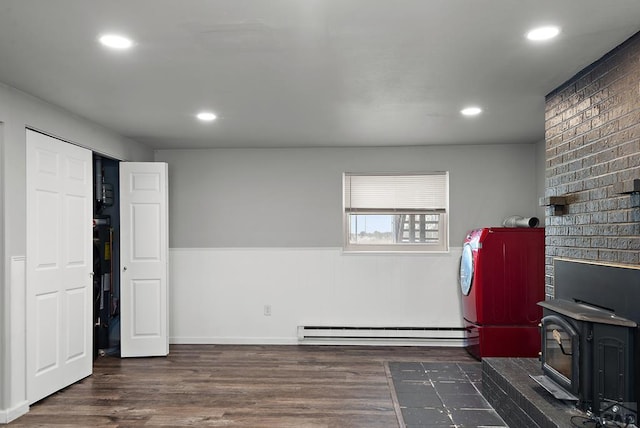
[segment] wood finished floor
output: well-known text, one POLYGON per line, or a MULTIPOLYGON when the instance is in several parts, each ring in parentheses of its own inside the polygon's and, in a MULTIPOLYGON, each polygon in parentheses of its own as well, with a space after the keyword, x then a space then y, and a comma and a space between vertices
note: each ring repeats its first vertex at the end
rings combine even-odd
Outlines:
POLYGON ((402 347, 300 346, 173 345, 169 357, 125 359, 101 357, 96 360, 93 375, 31 406, 29 413, 6 426, 12 427, 178 427, 185 426, 208 427, 276 427, 280 428, 353 427, 382 428, 399 427, 385 362, 436 361, 462 362, 473 361, 462 348, 402 347))

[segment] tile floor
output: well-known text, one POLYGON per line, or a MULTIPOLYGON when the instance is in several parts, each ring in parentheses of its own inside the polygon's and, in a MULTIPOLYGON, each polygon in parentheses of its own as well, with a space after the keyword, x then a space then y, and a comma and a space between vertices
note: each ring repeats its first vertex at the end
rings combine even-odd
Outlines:
POLYGON ((402 419, 406 428, 463 428, 508 427, 505 423, 479 392, 482 374, 481 363, 406 362, 402 363, 389 362, 389 369, 402 419))

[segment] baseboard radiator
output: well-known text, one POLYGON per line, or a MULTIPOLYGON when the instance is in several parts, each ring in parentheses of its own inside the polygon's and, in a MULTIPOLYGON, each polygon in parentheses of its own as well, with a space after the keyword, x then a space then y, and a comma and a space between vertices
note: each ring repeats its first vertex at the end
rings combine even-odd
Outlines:
POLYGON ((298 342, 312 344, 321 343, 354 343, 361 344, 368 343, 381 345, 386 344, 396 345, 400 344, 434 346, 465 346, 464 328, 460 327, 372 327, 350 326, 298 326, 298 342))

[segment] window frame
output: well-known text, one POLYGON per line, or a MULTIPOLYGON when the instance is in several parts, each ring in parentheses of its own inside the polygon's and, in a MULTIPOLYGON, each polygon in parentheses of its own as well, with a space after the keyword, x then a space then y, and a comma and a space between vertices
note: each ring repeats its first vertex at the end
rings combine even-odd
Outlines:
POLYGON ((431 171, 418 173, 355 173, 347 172, 343 173, 342 190, 343 244, 343 251, 348 253, 449 253, 449 171, 431 171), (346 199, 347 187, 347 177, 356 176, 409 176, 416 175, 421 176, 432 175, 445 176, 444 189, 445 208, 441 209, 406 209, 396 208, 374 209, 351 209, 347 207, 346 199), (435 214, 439 215, 438 228, 439 235, 437 243, 404 243, 382 244, 360 244, 351 242, 351 216, 359 214, 402 215, 420 214, 431 215, 435 214))

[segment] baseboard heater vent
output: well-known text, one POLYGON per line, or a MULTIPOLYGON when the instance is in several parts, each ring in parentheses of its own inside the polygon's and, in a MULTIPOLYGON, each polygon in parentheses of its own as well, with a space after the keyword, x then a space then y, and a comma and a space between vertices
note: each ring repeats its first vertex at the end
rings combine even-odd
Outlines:
POLYGON ((309 341, 319 342, 324 341, 359 341, 363 340, 368 341, 405 341, 414 342, 418 341, 441 342, 456 342, 461 344, 465 337, 464 333, 465 329, 461 327, 364 327, 342 326, 298 326, 298 340, 302 342, 309 341))

